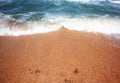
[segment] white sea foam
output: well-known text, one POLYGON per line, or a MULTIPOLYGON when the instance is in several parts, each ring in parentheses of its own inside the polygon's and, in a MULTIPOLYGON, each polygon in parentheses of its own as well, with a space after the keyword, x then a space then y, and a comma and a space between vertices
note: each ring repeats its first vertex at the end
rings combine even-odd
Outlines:
POLYGON ((59 30, 61 27, 62 26, 63 26, 69 29, 70 30, 84 31, 91 32, 96 32, 94 33, 98 32, 106 34, 117 34, 117 39, 118 38, 120 38, 120 36, 118 34, 120 34, 120 20, 118 19, 102 18, 76 18, 60 17, 56 17, 54 18, 55 17, 51 18, 41 21, 37 22, 31 22, 24 24, 14 24, 16 23, 10 24, 8 26, 8 22, 4 22, 0 24, 0 35, 4 35, 3 36, 7 35, 14 36, 25 35, 32 34, 41 33, 45 33, 47 32, 59 30), (23 29, 24 28, 26 29, 23 29))

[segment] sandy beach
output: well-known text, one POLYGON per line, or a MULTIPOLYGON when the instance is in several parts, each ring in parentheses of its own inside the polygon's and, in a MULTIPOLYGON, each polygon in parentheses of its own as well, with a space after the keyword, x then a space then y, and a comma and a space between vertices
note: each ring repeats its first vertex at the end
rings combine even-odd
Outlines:
POLYGON ((73 31, 65 29, 66 28, 62 28, 58 31, 57 31, 41 34, 29 35, 14 37, 16 36, 0 36, 0 83, 120 83, 120 40, 118 40, 112 37, 98 33, 86 32, 73 31))

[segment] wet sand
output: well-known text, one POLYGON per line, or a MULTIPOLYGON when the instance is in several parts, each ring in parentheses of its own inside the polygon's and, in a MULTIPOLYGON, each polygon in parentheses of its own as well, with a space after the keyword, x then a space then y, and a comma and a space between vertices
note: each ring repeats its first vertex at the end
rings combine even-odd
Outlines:
POLYGON ((30 35, 26 36, 13 37, 1 36, 0 39, 0 83, 120 83, 120 40, 97 33, 96 34, 88 32, 84 32, 72 31, 62 28, 61 30, 53 32, 51 32, 43 34, 30 35))

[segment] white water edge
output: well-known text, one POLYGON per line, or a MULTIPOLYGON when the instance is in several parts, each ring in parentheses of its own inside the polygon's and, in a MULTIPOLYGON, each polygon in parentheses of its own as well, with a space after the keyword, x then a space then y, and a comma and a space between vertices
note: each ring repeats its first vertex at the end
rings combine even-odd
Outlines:
POLYGON ((119 19, 107 18, 73 18, 61 17, 58 17, 54 18, 50 18, 43 21, 30 22, 26 23, 17 24, 13 22, 9 22, 7 19, 7 21, 5 20, 0 23, 0 35, 3 36, 14 36, 27 35, 39 33, 45 33, 53 31, 57 31, 58 30, 63 26, 69 30, 85 31, 88 32, 101 33, 109 35, 109 34, 111 35, 112 34, 117 35, 116 38, 120 39, 120 21, 119 19))

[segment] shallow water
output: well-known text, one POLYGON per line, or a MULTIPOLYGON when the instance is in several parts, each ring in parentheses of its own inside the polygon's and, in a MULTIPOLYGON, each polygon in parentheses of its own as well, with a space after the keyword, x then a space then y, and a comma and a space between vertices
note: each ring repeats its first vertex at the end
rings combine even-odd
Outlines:
POLYGON ((119 34, 120 32, 120 7, 119 5, 112 2, 108 2, 107 0, 1 0, 0 3, 0 35, 20 35, 27 34, 42 33, 57 30, 62 26, 64 26, 69 29, 73 30, 98 32, 107 33, 115 33, 119 34))

